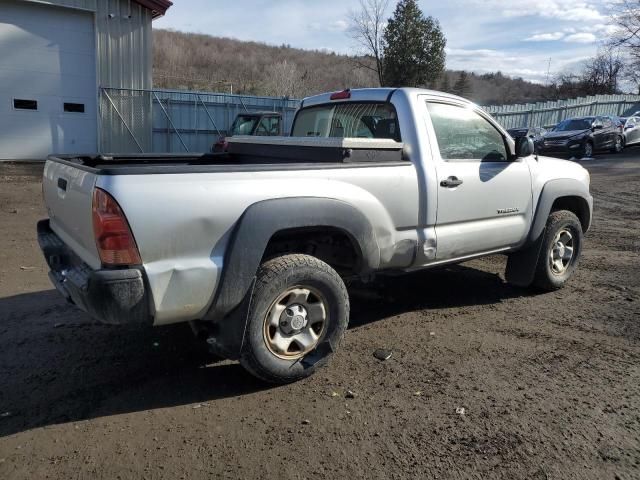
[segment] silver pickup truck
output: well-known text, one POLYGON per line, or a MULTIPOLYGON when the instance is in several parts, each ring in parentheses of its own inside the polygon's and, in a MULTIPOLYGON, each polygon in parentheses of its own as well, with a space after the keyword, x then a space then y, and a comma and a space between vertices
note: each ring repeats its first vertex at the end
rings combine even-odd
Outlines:
POLYGON ((232 137, 227 153, 196 156, 168 155, 49 157, 44 168, 43 190, 49 218, 38 223, 39 242, 50 267, 50 279, 63 295, 100 322, 158 325, 189 321, 218 353, 241 362, 250 372, 269 382, 286 383, 311 375, 337 349, 349 321, 349 298, 344 282, 354 279, 370 280, 376 273, 403 272, 440 266, 498 253, 508 255, 506 279, 516 285, 550 291, 562 287, 575 271, 592 215, 589 173, 576 163, 535 156, 530 138, 514 141, 490 115, 464 99, 432 91, 405 88, 348 90, 305 98, 296 116, 290 137, 232 137))

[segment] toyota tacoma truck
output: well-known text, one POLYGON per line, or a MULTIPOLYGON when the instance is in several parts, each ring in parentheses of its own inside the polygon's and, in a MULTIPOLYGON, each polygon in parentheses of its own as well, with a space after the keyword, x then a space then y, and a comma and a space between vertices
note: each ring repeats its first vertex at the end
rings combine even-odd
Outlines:
POLYGON ((515 285, 547 291, 563 287, 576 270, 592 215, 589 172, 576 163, 535 156, 531 138, 515 140, 486 112, 463 98, 427 90, 402 88, 348 90, 305 98, 295 117, 290 137, 232 137, 227 153, 196 155, 51 156, 44 167, 43 192, 49 218, 38 223, 39 243, 50 268, 50 280, 65 297, 99 321, 114 324, 162 325, 188 321, 220 355, 237 360, 255 376, 272 383, 292 382, 314 373, 337 350, 349 320, 349 295, 344 283, 356 279, 368 281, 376 274, 406 272, 452 264, 487 255, 508 255, 505 278, 515 285))

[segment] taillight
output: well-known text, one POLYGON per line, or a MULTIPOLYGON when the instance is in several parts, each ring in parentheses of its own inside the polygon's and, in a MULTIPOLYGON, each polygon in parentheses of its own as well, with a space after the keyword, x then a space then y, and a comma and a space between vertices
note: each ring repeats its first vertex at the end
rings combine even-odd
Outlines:
POLYGON ((107 192, 95 187, 93 197, 93 225, 95 240, 102 263, 107 266, 130 265, 137 265, 142 263, 136 244, 125 216, 117 202, 107 192))

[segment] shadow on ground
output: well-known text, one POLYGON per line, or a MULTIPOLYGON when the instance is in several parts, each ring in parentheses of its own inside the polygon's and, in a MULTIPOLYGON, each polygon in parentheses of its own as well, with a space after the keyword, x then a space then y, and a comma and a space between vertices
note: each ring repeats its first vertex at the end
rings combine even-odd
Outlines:
MULTIPOLYGON (((222 398, 239 396, 269 387, 257 381, 235 363, 217 361, 208 354, 201 343, 196 342, 188 326, 181 325, 149 329, 98 325, 74 307, 65 303, 54 290, 0 299, 0 437, 48 425, 165 407, 212 401, 222 398)), ((367 286, 352 286, 352 327, 357 327, 396 314, 422 309, 437 309, 499 302, 503 299, 523 295, 523 291, 508 286, 496 275, 462 266, 457 266, 435 271, 422 272, 400 277, 387 277, 367 286)))
POLYGON ((351 303, 351 312, 350 329, 362 325, 403 313, 428 309, 434 310, 447 308, 494 304, 508 298, 530 295, 529 291, 511 286, 503 281, 499 275, 461 265, 456 265, 432 270, 428 270, 397 276, 381 276, 376 282, 366 285, 354 285, 350 287, 351 303))

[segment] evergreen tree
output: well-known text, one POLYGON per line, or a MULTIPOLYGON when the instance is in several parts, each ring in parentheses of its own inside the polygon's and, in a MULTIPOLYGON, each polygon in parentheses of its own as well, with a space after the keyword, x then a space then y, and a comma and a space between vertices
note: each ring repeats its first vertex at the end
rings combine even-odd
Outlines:
POLYGON ((386 85, 397 87, 406 86, 413 87, 424 86, 433 82, 440 78, 444 70, 446 56, 444 51, 446 40, 438 21, 432 17, 425 17, 417 4, 416 0, 400 0, 385 30, 382 41, 384 80, 386 85))
POLYGON ((452 93, 459 96, 463 97, 467 97, 471 95, 471 85, 466 71, 462 71, 458 79, 454 85, 452 93))

